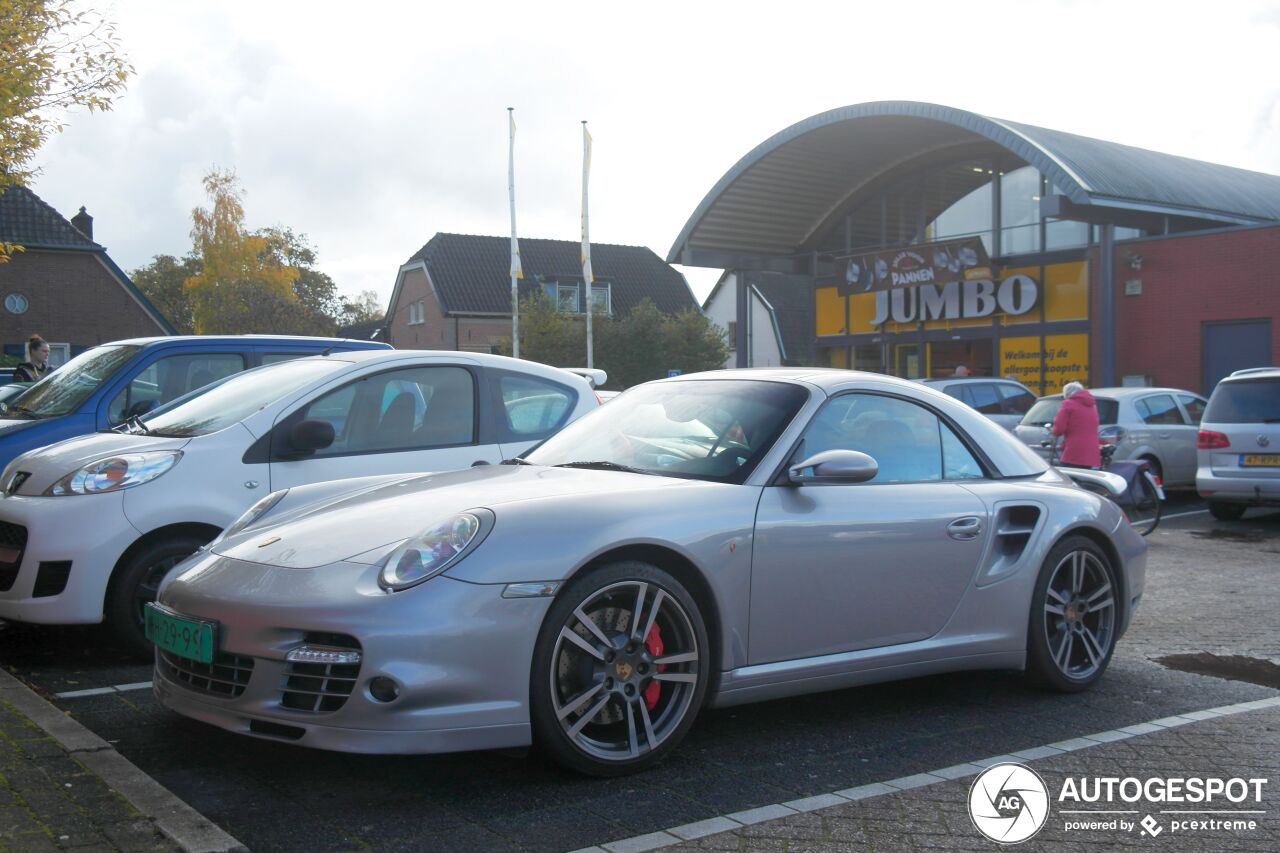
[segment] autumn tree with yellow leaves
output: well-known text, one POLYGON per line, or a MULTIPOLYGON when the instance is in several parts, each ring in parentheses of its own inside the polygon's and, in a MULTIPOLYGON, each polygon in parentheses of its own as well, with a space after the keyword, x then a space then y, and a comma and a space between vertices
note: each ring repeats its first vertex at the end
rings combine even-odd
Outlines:
MULTIPOLYGON (((100 12, 81 8, 72 0, 0 0, 0 193, 9 185, 24 184, 35 174, 30 165, 38 150, 50 137, 63 129, 67 111, 75 107, 99 112, 110 109, 115 98, 122 92, 133 69, 121 53, 114 27, 100 12)), ((0 243, 0 264, 22 247, 0 243)))
POLYGON ((196 207, 192 213, 193 225, 191 233, 194 254, 200 259, 200 271, 185 280, 184 286, 189 298, 194 329, 199 334, 279 333, 286 328, 298 302, 293 286, 300 273, 299 269, 285 262, 265 235, 247 232, 244 227, 243 192, 233 171, 213 169, 202 181, 210 200, 209 207, 196 207))

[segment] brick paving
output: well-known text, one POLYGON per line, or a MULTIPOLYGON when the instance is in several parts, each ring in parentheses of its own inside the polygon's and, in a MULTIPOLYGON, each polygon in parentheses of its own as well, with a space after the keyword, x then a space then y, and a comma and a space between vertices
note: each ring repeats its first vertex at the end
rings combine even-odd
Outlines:
MULTIPOLYGON (((1026 762, 1043 777, 1054 801, 1066 777, 1216 777, 1267 778, 1261 805, 1223 803, 1229 808, 1266 810, 1266 815, 1243 815, 1236 818, 1257 821, 1257 829, 1237 832, 1177 832, 1168 825, 1173 816, 1159 814, 1162 805, 1141 801, 1132 805, 1116 804, 1111 808, 1136 809, 1137 814, 1123 816, 1136 823, 1148 814, 1158 819, 1162 828, 1157 836, 1143 835, 1139 826, 1130 831, 1065 829, 1066 821, 1089 816, 1060 815, 1056 804, 1040 833, 1016 847, 1026 851, 1137 848, 1186 851, 1280 851, 1280 707, 1206 720, 1026 762)), ((1001 849, 976 831, 968 812, 967 799, 974 777, 970 776, 867 798, 665 846, 668 851, 824 851, 974 851, 1001 849)), ((1083 804, 1079 808, 1108 808, 1107 804, 1083 804)), ((1208 816, 1177 816, 1181 819, 1203 819, 1208 816)))
POLYGON ((12 704, 0 697, 0 850, 27 853, 62 850, 135 852, 181 850, 160 832, 152 821, 144 816, 12 704))

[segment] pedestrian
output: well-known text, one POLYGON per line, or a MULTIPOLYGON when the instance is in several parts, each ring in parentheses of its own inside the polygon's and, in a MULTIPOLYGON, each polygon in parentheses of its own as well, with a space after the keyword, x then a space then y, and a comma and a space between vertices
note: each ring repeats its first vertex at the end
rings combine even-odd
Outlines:
POLYGON ((963 364, 959 364, 955 369, 953 375, 956 377, 968 377, 970 374, 969 368, 963 364))
POLYGON ((1063 447, 1059 458, 1062 465, 1086 468, 1098 468, 1101 464, 1099 433, 1099 418, 1095 399, 1080 382, 1072 381, 1063 386, 1064 399, 1052 424, 1052 436, 1063 437, 1063 447))
POLYGON ((48 374, 50 370, 48 362, 50 350, 48 343, 38 334, 34 334, 26 341, 26 349, 28 360, 18 365, 14 370, 13 382, 37 382, 48 374))

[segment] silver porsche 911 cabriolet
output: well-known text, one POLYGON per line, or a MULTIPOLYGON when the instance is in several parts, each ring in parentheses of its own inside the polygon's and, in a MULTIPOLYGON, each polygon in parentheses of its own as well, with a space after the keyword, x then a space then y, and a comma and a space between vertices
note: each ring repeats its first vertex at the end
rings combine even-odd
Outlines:
POLYGON ((697 374, 640 385, 568 427, 519 459, 458 472, 344 480, 274 492, 170 575, 145 623, 156 648, 155 692, 171 710, 233 731, 330 750, 378 753, 423 753, 518 746, 537 741, 565 765, 600 776, 633 771, 660 760, 677 746, 704 704, 727 705, 955 670, 1021 668, 1053 690, 1080 691, 1101 677, 1144 589, 1145 545, 1113 502, 1078 487, 989 419, 929 387, 878 375, 835 370, 771 369, 697 374))

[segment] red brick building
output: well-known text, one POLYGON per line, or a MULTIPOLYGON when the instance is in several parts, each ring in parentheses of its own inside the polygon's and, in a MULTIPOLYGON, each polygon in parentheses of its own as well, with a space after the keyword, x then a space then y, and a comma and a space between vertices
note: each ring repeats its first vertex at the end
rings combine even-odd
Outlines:
MULTIPOLYGON (((399 269, 386 320, 391 345, 398 348, 435 349, 492 352, 497 341, 511 337, 510 238, 438 233, 399 269)), ((666 314, 699 307, 683 276, 646 247, 592 243, 593 283, 590 296, 607 316, 623 316, 645 298, 666 314)), ((524 277, 519 283, 521 298, 539 291, 569 314, 583 314, 587 299, 581 276, 580 242, 522 238, 519 242, 524 277)))
POLYGON ((0 339, 5 354, 25 359, 24 342, 32 334, 39 334, 51 345, 51 362, 56 365, 94 345, 124 338, 174 334, 174 329, 109 257, 105 248, 92 240, 92 219, 83 208, 70 222, 26 187, 11 186, 0 195, 0 240, 24 247, 23 251, 15 252, 8 263, 0 264, 0 339))

